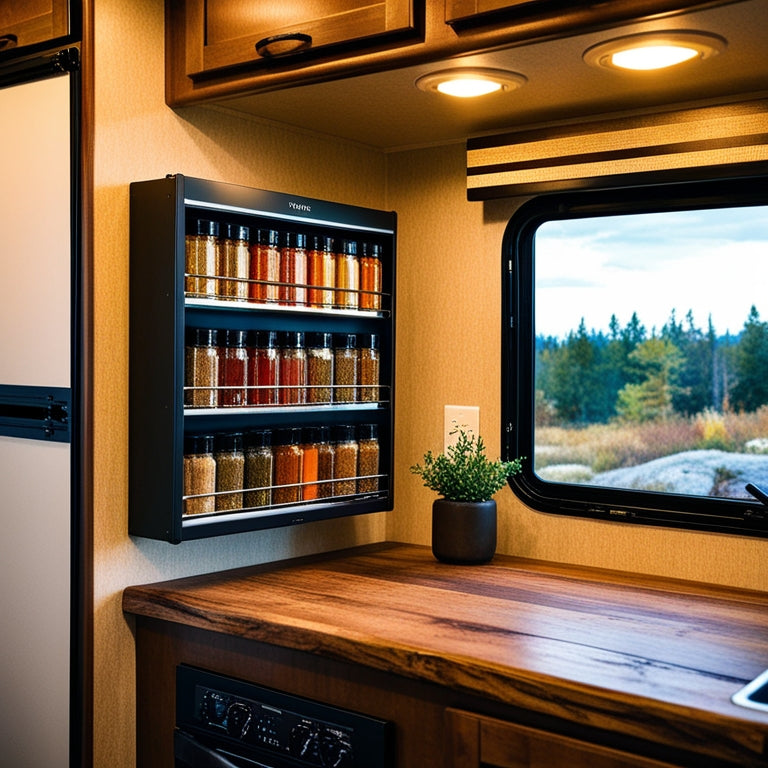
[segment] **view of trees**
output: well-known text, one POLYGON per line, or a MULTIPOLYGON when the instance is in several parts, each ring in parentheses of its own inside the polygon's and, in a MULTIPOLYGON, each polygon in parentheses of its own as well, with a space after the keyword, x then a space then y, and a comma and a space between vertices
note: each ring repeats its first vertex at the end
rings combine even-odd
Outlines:
POLYGON ((661 330, 648 331, 635 312, 624 328, 612 315, 608 332, 587 330, 584 321, 564 338, 536 337, 536 422, 539 426, 557 424, 584 425, 614 422, 640 423, 678 416, 692 416, 710 409, 718 412, 735 411, 753 411, 768 403, 768 322, 762 320, 753 305, 739 335, 718 335, 710 317, 707 329, 697 328, 691 311, 682 322, 673 313, 661 330))

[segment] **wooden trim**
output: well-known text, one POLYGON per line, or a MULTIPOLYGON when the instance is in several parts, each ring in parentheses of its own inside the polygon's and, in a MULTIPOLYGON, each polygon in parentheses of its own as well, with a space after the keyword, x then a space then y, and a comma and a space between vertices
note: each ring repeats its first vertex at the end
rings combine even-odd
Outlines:
POLYGON ((753 102, 562 126, 538 132, 529 130, 468 141, 467 147, 468 193, 471 199, 523 194, 580 188, 607 188, 630 185, 636 177, 639 183, 651 182, 655 173, 666 182, 688 179, 704 172, 708 177, 733 176, 733 167, 746 168, 748 174, 766 171, 768 164, 768 99, 753 102))

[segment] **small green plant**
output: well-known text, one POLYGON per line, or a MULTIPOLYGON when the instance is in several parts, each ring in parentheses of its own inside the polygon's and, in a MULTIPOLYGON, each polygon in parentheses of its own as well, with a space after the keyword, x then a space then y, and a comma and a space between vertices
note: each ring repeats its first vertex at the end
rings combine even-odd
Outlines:
POLYGON ((451 501, 478 502, 490 500, 495 493, 505 485, 509 476, 516 474, 521 470, 521 458, 506 462, 489 460, 485 454, 485 447, 481 436, 468 435, 460 426, 450 434, 459 434, 456 443, 448 447, 447 452, 434 456, 430 450, 424 456, 423 465, 415 464, 409 468, 412 473, 421 477, 425 486, 451 501))

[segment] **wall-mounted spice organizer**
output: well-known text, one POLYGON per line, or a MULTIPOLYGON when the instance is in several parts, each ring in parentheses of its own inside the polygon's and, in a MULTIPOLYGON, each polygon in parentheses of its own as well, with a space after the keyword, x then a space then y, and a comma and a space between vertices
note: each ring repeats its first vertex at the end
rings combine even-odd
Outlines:
POLYGON ((175 175, 131 184, 130 275, 129 533, 173 542, 392 509, 393 457, 394 309, 396 214, 175 175))

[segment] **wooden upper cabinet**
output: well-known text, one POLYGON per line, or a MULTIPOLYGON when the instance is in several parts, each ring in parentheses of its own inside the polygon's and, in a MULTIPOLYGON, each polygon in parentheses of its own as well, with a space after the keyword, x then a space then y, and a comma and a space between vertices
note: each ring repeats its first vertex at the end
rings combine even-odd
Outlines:
POLYGON ((534 6, 542 4, 542 0, 445 0, 445 19, 448 24, 460 23, 489 13, 511 9, 516 10, 524 6, 534 6))
POLYGON ((379 42, 381 38, 412 34, 415 30, 413 0, 305 0, 301 3, 268 3, 249 0, 168 0, 171 23, 183 22, 185 29, 185 74, 193 79, 236 67, 258 66, 281 59, 288 62, 297 52, 313 53, 329 47, 346 45, 363 48, 372 41, 379 42))
POLYGON ((25 0, 21 2, 0 2, 0 53, 52 40, 69 35, 69 0, 25 0))
POLYGON ((446 711, 447 723, 447 767, 452 768, 549 768, 553 766, 567 766, 571 768, 675 768, 671 763, 663 762, 607 747, 459 710, 450 709, 446 711))

